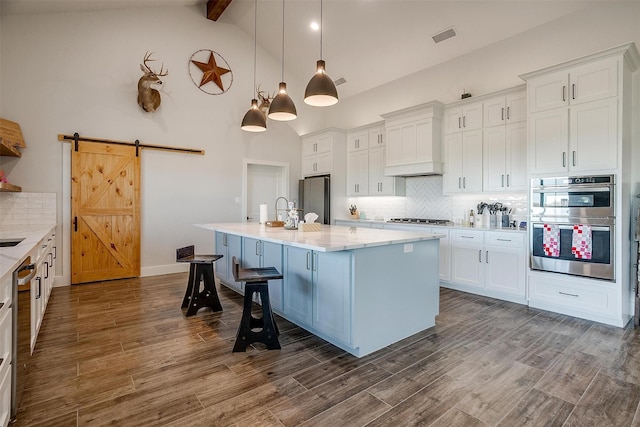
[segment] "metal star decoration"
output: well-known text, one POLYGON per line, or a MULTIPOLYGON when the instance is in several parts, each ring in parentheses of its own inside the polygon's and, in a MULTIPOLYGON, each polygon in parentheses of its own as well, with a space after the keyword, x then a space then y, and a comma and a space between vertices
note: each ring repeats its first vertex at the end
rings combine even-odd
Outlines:
POLYGON ((219 53, 209 49, 201 49, 192 54, 188 62, 189 74, 194 85, 201 91, 211 95, 220 95, 229 90, 233 83, 233 72, 230 65, 219 53))
POLYGON ((192 63, 198 67, 202 72, 203 70, 203 75, 200 83, 200 87, 204 85, 209 82, 215 83, 220 89, 224 91, 223 82, 222 84, 221 76, 229 72, 231 70, 220 67, 216 64, 215 58, 213 52, 211 52, 207 63, 192 60, 192 63))

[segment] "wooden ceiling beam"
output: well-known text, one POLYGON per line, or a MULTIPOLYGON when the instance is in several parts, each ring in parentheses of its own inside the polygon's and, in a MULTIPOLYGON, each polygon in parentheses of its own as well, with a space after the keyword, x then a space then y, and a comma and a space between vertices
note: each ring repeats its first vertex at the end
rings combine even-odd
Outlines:
POLYGON ((207 0, 207 18, 214 21, 217 21, 229 5, 232 0, 207 0))

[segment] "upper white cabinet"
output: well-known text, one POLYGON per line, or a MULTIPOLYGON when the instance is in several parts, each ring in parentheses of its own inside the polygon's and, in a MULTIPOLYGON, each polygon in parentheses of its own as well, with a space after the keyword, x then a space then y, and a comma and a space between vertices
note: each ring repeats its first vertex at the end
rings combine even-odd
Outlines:
POLYGON ((302 174, 304 177, 318 175, 332 174, 339 168, 344 168, 345 159, 344 155, 345 151, 345 137, 342 131, 329 129, 324 131, 302 137, 302 174))
POLYGON ((483 104, 483 126, 484 128, 526 121, 527 115, 526 91, 523 90, 516 93, 498 96, 486 100, 483 104))
POLYGON ((445 161, 443 177, 443 193, 481 192, 483 187, 482 181, 483 166, 482 162, 483 148, 483 132, 481 128, 473 131, 468 131, 446 135, 444 140, 445 150, 445 161))
POLYGON ((364 196, 385 196, 389 195, 404 196, 405 192, 404 178, 389 176, 385 176, 386 148, 384 133, 384 127, 381 123, 350 131, 348 135, 347 160, 347 196, 353 197, 364 196))
POLYGON ((610 57, 561 70, 549 73, 528 81, 529 107, 529 112, 533 113, 566 106, 579 104, 617 96, 618 92, 618 58, 610 57))
POLYGON ((347 155, 347 196, 365 196, 369 195, 369 149, 361 150, 349 152, 347 155))
POLYGON ((394 176, 403 176, 437 174, 442 173, 441 154, 441 123, 443 107, 441 103, 436 101, 383 115, 385 119, 386 141, 386 160, 385 175, 394 176))
POLYGON ((369 129, 368 138, 369 144, 369 148, 377 148, 385 145, 386 141, 384 136, 385 132, 384 125, 376 125, 369 129))
POLYGON ((622 100, 630 90, 630 78, 624 79, 625 65, 634 61, 625 56, 637 56, 637 51, 628 44, 590 56, 521 76, 527 83, 529 122, 529 173, 534 174, 545 174, 569 172, 582 172, 597 173, 618 168, 623 129, 621 124, 622 108, 630 103, 622 100))
POLYGON ((444 133, 447 134, 464 131, 480 129, 483 125, 483 104, 480 102, 471 103, 447 108, 444 113, 444 133))
POLYGON ((350 152, 362 150, 367 150, 369 147, 369 134, 367 129, 354 132, 349 132, 347 138, 347 152, 350 152))

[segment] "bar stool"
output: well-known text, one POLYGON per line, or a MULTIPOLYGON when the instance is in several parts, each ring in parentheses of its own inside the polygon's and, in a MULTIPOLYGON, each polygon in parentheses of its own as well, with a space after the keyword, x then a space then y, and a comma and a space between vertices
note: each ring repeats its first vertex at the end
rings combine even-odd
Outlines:
POLYGON ((232 257, 232 272, 236 282, 245 282, 245 290, 243 306, 243 313, 237 334, 233 352, 244 352, 249 344, 256 342, 260 342, 266 345, 269 350, 281 348, 278 338, 279 331, 276 325, 269 298, 268 281, 284 278, 275 267, 241 269, 236 257, 232 257), (253 297, 256 293, 260 295, 262 306, 262 318, 256 318, 252 316, 253 297), (260 329, 258 332, 253 329, 260 329))
POLYGON ((176 262, 190 262, 190 269, 187 287, 181 308, 188 308, 185 316, 190 316, 195 315, 200 308, 207 307, 211 308, 214 312, 223 311, 215 286, 213 263, 224 256, 222 255, 194 255, 194 245, 176 249, 176 262), (204 289, 200 290, 200 284, 202 280, 204 289))

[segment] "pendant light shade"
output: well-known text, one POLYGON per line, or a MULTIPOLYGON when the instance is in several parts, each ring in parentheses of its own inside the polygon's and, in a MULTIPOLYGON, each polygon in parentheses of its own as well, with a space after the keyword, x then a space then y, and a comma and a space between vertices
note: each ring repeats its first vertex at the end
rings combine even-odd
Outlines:
POLYGON ((289 121, 297 118, 297 111, 293 101, 286 91, 286 82, 280 82, 278 93, 271 102, 268 117, 274 120, 281 121, 289 121))
POLYGON ((282 80, 279 84, 279 88, 278 93, 271 102, 269 109, 268 118, 279 121, 289 121, 295 119, 297 116, 297 111, 294 103, 290 96, 287 94, 286 85, 284 81, 284 34, 285 24, 284 1, 283 0, 282 5, 282 80))
MULTIPOLYGON (((251 101, 251 107, 243 118, 241 125, 241 130, 252 132, 262 132, 266 131, 266 119, 264 115, 258 107, 258 102, 254 97, 251 101)), ((257 0, 255 0, 254 5, 254 63, 253 86, 255 89, 256 71, 256 67, 257 21, 257 0)))
POLYGON ((258 102, 256 99, 252 99, 251 103, 251 107, 245 115, 242 121, 241 128, 243 130, 251 132, 262 132, 266 131, 266 121, 265 117, 258 107, 258 102))
POLYGON ((311 79, 306 87, 304 100, 306 104, 314 106, 330 106, 336 104, 338 101, 338 96, 336 87, 330 77, 326 74, 325 67, 325 61, 321 60, 317 60, 317 72, 311 79))
POLYGON ((322 16, 322 0, 320 2, 321 7, 320 14, 320 60, 317 61, 316 73, 309 82, 306 88, 304 102, 309 105, 321 107, 335 105, 338 101, 338 96, 336 87, 331 78, 327 75, 326 70, 325 62, 322 58, 323 41, 322 38, 323 31, 322 16))

